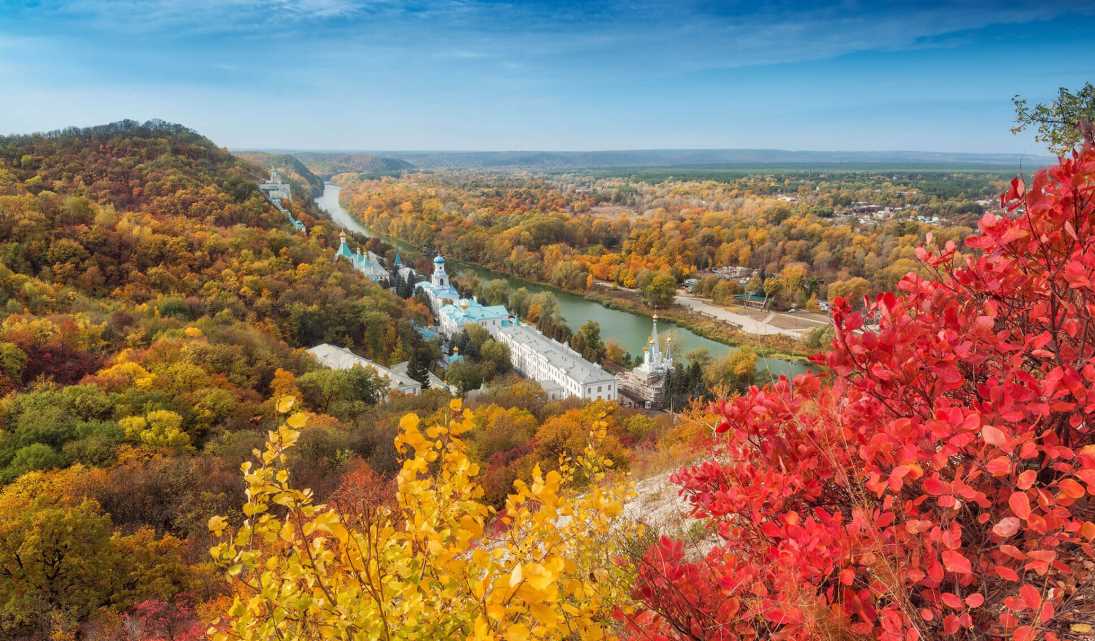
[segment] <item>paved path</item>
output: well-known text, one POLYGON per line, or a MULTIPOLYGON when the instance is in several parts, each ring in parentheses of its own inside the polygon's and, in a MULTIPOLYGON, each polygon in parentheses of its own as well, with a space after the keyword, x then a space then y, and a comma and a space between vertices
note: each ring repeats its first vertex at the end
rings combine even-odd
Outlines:
POLYGON ((746 315, 733 312, 726 308, 718 306, 693 296, 678 293, 675 297, 676 303, 707 316, 732 324, 743 332, 760 335, 783 335, 797 339, 802 338, 810 329, 794 329, 777 327, 769 322, 776 316, 776 312, 769 312, 762 320, 746 315))

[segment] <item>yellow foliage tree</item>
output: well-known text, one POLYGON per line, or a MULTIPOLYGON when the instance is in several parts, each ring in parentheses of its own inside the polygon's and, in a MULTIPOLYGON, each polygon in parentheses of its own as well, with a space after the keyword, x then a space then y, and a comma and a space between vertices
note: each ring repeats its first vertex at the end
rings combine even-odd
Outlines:
MULTIPOLYGON (((343 506, 314 504, 310 490, 292 489, 285 467, 288 452, 309 418, 295 413, 269 435, 259 466, 242 465, 246 485, 245 522, 231 533, 224 517, 213 517, 208 525, 220 542, 210 550, 214 559, 226 571, 234 593, 231 605, 208 631, 214 641, 334 639, 521 641, 567 639, 600 640, 613 636, 613 609, 627 609, 628 582, 618 543, 631 533, 621 514, 630 488, 604 480, 611 463, 596 452, 596 444, 607 435, 603 421, 591 426, 591 442, 582 455, 545 474, 537 467, 528 483, 518 480, 501 516, 481 500, 483 493, 463 437, 475 424, 475 416, 454 400, 444 423, 420 429, 420 419, 412 413, 402 418, 395 447, 406 456, 398 476, 395 503, 350 510, 343 506), (578 474, 594 481, 579 495, 570 486, 578 474)), ((289 413, 294 402, 282 398, 276 403, 280 412, 289 413)))

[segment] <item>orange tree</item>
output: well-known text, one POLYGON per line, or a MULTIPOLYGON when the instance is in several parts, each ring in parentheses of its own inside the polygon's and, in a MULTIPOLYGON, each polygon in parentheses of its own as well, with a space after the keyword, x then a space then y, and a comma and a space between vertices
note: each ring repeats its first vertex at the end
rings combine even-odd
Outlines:
POLYGON ((921 248, 917 255, 934 276, 907 275, 893 292, 868 301, 862 314, 835 300, 836 337, 824 361, 832 377, 800 376, 719 404, 715 456, 675 474, 696 515, 718 535, 704 555, 664 538, 645 552, 635 593, 647 610, 623 618, 633 639, 872 638, 890 641, 944 638, 1029 640, 1090 632, 1095 613, 1092 541, 1095 535, 1095 443, 1092 424, 1095 398, 1095 149, 1088 148, 1037 174, 1029 191, 1018 178, 1001 200, 1001 215, 985 214, 965 256, 950 243, 939 253, 921 248))

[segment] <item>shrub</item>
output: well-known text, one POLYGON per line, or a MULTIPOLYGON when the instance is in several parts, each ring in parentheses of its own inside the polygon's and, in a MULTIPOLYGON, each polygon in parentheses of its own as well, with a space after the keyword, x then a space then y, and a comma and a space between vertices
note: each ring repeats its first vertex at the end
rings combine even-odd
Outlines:
POLYGON ((1001 201, 1005 215, 984 214, 978 235, 966 241, 978 254, 962 257, 951 243, 939 254, 921 248, 917 255, 934 276, 906 275, 898 285, 901 295, 881 294, 859 314, 844 300, 834 301, 835 340, 822 360, 833 374, 829 382, 808 374, 718 404, 719 424, 713 458, 678 472, 674 477, 698 516, 718 532, 719 540, 702 559, 693 558, 681 543, 663 538, 643 556, 636 593, 648 609, 626 619, 633 638, 690 639, 783 638, 873 638, 889 641, 942 638, 1048 640, 1089 629, 1095 525, 1095 444, 1091 424, 1095 407, 1095 324, 1095 149, 1088 149, 1037 175, 1029 192, 1018 179, 1001 201))

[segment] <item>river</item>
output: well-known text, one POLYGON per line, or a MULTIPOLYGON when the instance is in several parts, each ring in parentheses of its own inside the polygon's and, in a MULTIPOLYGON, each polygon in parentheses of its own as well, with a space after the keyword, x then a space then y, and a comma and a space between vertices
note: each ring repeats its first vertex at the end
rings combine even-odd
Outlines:
MULTIPOLYGON (((552 287, 530 282, 476 265, 448 259, 447 263, 453 272, 470 271, 481 278, 504 279, 512 288, 525 287, 531 292, 548 291, 558 300, 561 314, 571 330, 576 330, 582 323, 592 320, 599 324, 603 339, 615 341, 632 354, 641 354, 651 333, 651 319, 639 314, 610 308, 598 302, 552 287)), ((662 320, 659 324, 660 335, 672 337, 672 346, 675 356, 682 357, 693 350, 704 349, 717 359, 737 348, 706 338, 668 321, 662 320)), ((341 187, 328 183, 322 196, 316 199, 317 205, 328 214, 335 223, 350 231, 370 237, 377 236, 348 213, 340 204, 341 187)), ((766 372, 772 376, 786 375, 793 376, 806 370, 804 364, 779 359, 759 358, 757 364, 758 373, 766 372)), ((380 238, 403 251, 422 253, 402 240, 380 236, 380 238)))

